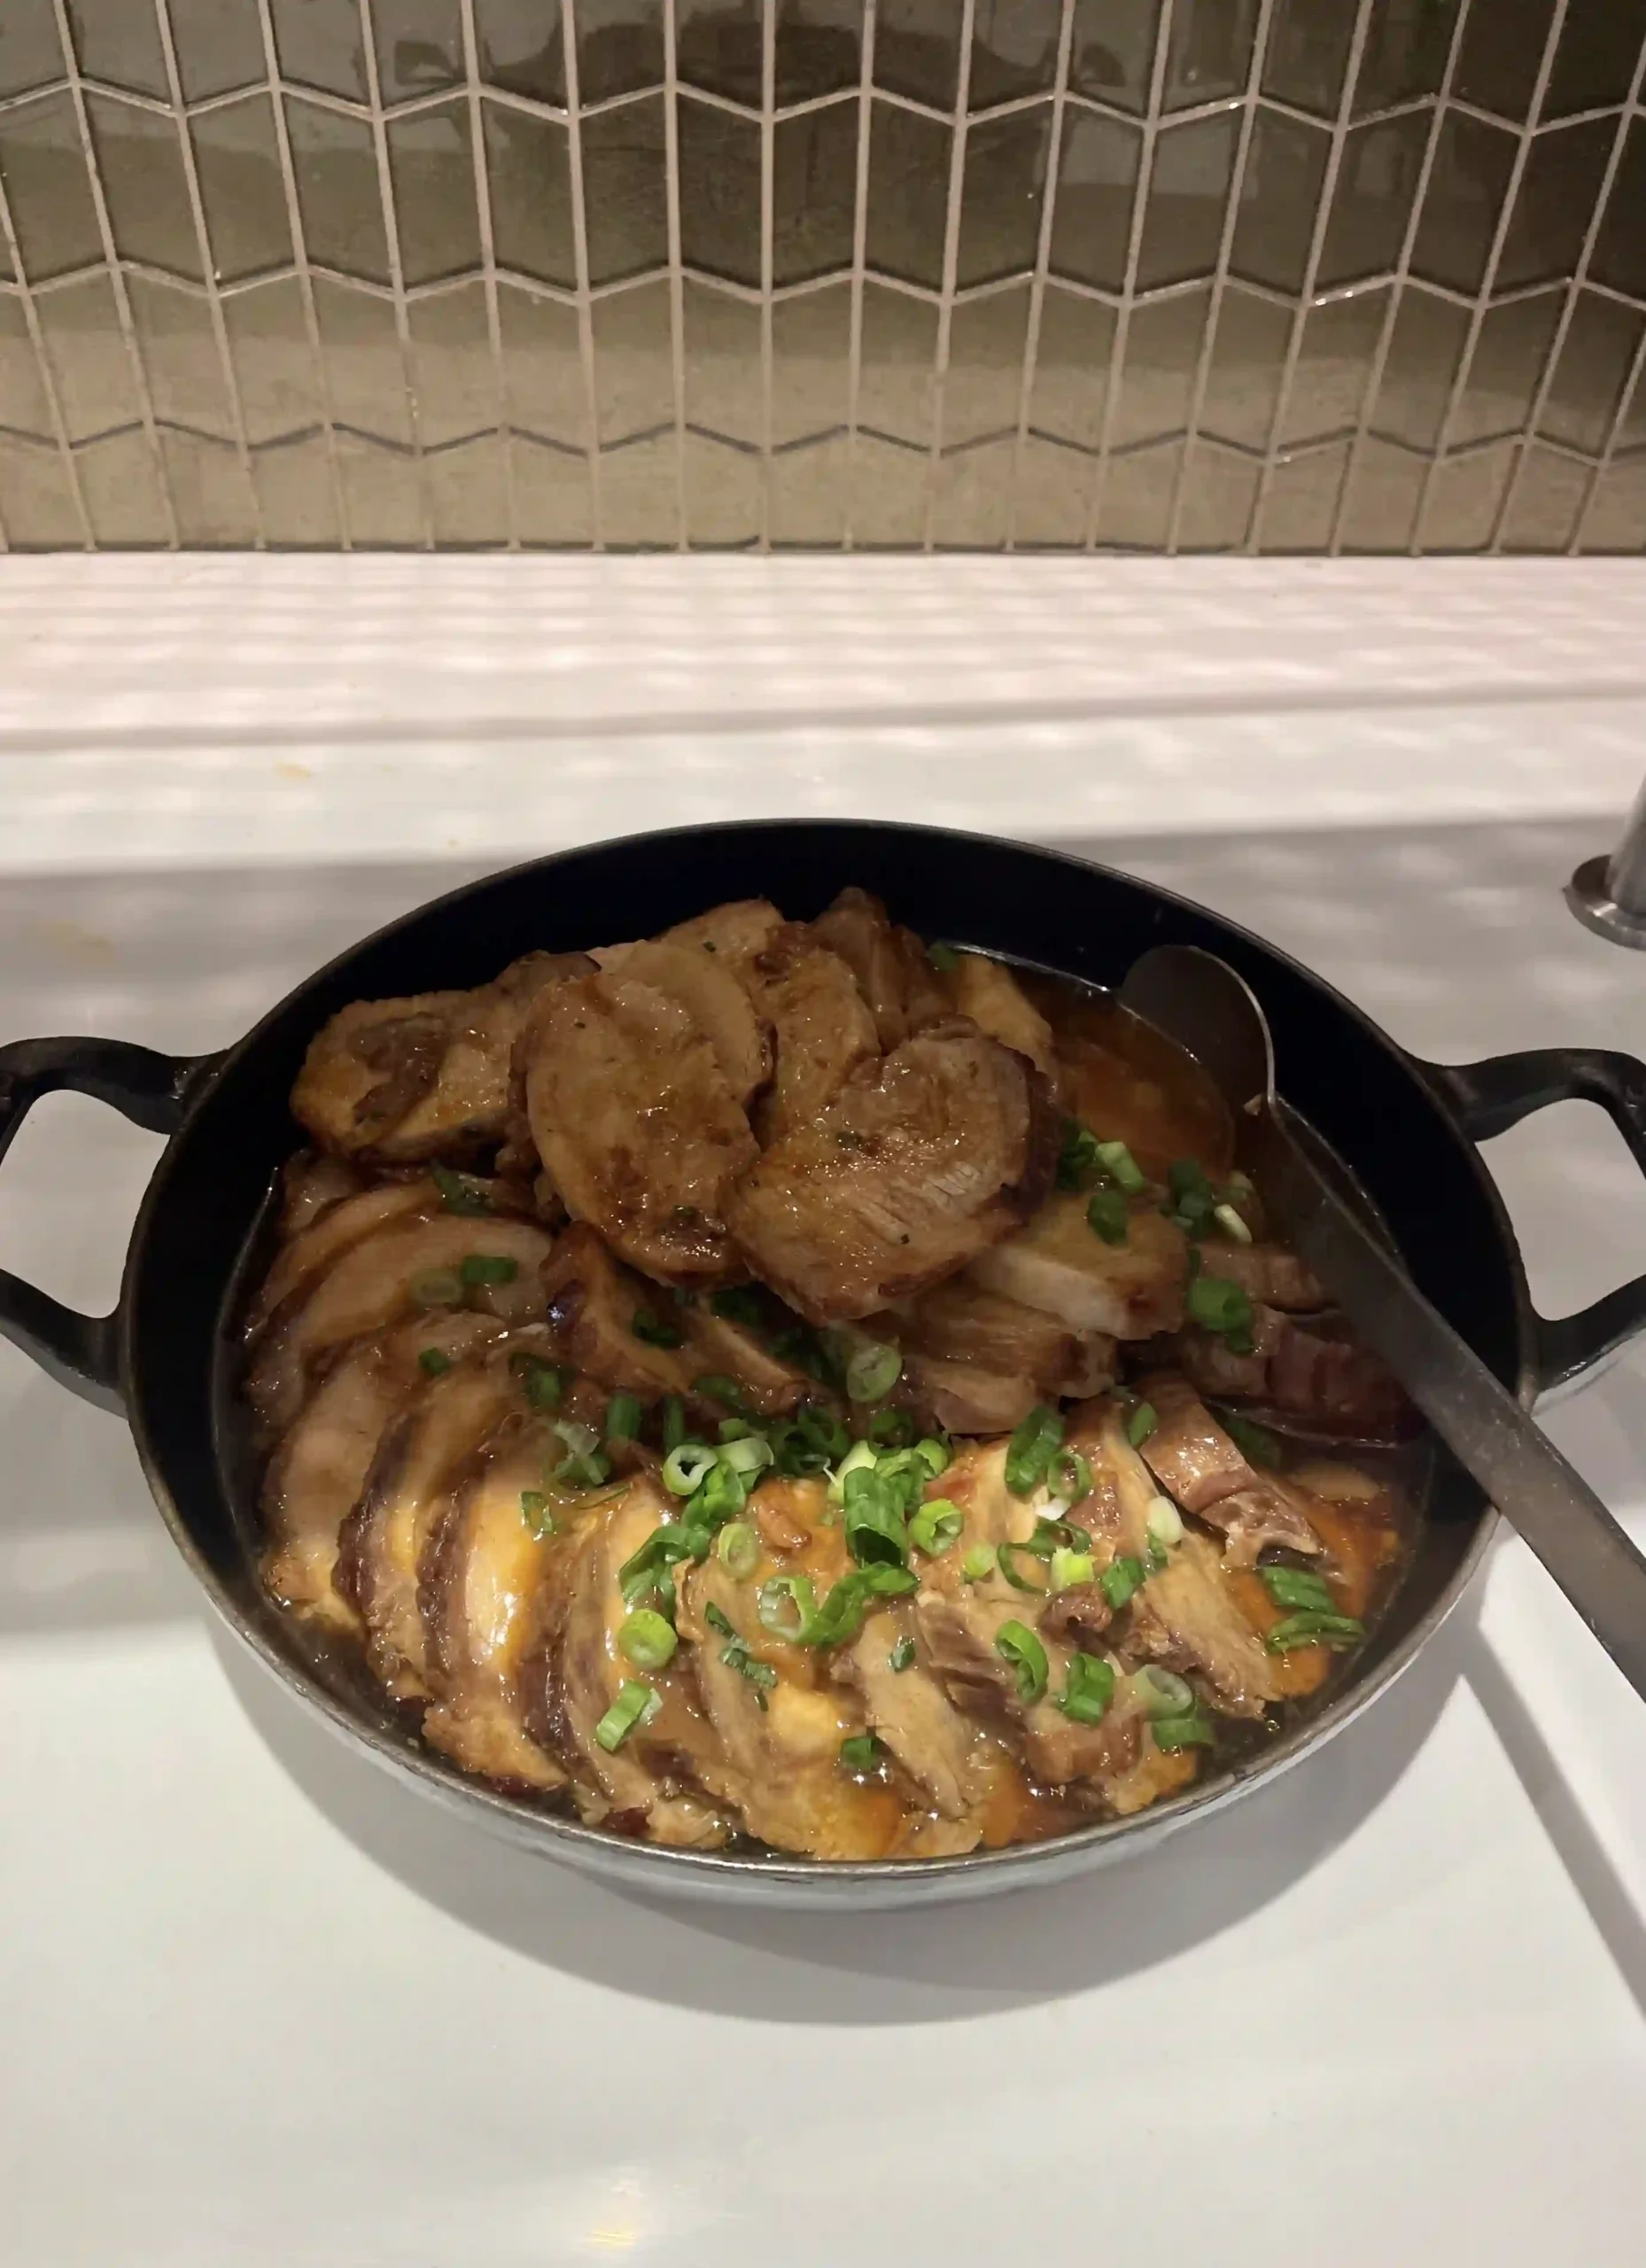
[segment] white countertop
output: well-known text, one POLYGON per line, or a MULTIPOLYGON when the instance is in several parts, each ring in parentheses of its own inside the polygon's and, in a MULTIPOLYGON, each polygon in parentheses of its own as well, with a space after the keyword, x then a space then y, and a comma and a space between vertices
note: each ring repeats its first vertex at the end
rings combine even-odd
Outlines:
MULTIPOLYGON (((1634 2268, 1646 2193, 1646 1717, 1517 1542, 1395 1692, 1310 1766, 1152 1857, 1056 1891, 919 1916, 754 1918, 648 1907, 458 1829, 329 1738, 209 1625, 150 1504, 126 1436, 0 1348, 0 1720, 11 1729, 0 1825, 0 2258, 25 2268, 546 2268, 617 2255, 706 2268, 1148 2253, 1246 2264, 1634 2268)), ((993 826, 1090 850, 1243 919, 1315 965, 1417 1050, 1452 1060, 1560 1040, 1646 1050, 1646 963, 1583 932, 1558 896, 1572 865, 1610 840, 1646 759, 1646 578, 1573 563, 1341 571, 1083 564, 1080 581, 979 563, 907 563, 849 590, 834 563, 554 562, 534 586, 509 562, 5 562, 1 625, 0 1034, 85 1029, 193 1051, 225 1042, 330 950, 485 865, 667 819, 833 808, 993 826), (536 610, 566 644, 557 691, 524 627, 536 610), (816 638, 773 627, 821 589, 816 638), (658 693, 670 610, 694 624, 658 693)), ((55 1099, 35 1113, 0 1171, 0 1260, 87 1306, 105 1305, 154 1143, 83 1100, 55 1099)), ((1646 1266, 1646 1188, 1599 1115, 1563 1107, 1493 1148, 1544 1309, 1560 1312, 1646 1266)), ((1636 1352, 1550 1418, 1562 1446, 1646 1536, 1646 1361, 1636 1352)))

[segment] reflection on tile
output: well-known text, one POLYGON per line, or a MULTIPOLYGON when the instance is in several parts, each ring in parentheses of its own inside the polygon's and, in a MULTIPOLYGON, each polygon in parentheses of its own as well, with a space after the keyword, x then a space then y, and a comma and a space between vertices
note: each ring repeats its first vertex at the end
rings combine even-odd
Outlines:
POLYGON ((48 440, 53 436, 50 407, 39 364, 19 300, 12 295, 0 293, 0 426, 48 440))
MULTIPOLYGON (((198 102, 258 83, 267 77, 267 65, 257 0, 167 0, 173 41, 182 92, 186 103, 198 102)), ((119 0, 123 13, 130 0, 119 0)))
POLYGON ((1286 292, 1300 289, 1306 271, 1329 144, 1328 134, 1260 105, 1256 113, 1231 257, 1232 272, 1286 292))
POLYGON ((760 127, 757 121, 733 116, 707 105, 683 98, 678 104, 682 252, 685 264, 758 288, 761 279, 760 215, 761 206, 760 127))
POLYGON ((295 278, 284 277, 258 284, 224 299, 223 315, 247 439, 252 447, 309 429, 321 420, 322 402, 314 346, 309 336, 301 289, 295 278))
POLYGON ((1209 289, 1203 289, 1135 307, 1130 322, 1110 439, 1112 447, 1121 448, 1184 429, 1188 421, 1195 371, 1209 304, 1209 289))
MULTIPOLYGON (((1533 138, 1494 284, 1495 291, 1507 291, 1572 276, 1575 271, 1616 134, 1614 120, 1600 120, 1540 134, 1533 138)), ((1637 214, 1642 235, 1646 237, 1646 221, 1637 214)))
POLYGON ((617 441, 672 423, 674 415, 670 299, 668 285, 660 280, 598 300, 592 310, 600 443, 603 450, 617 441))
POLYGON ((577 284, 567 128, 563 125, 488 101, 482 105, 483 130, 490 187, 494 256, 498 265, 571 290, 577 284))
POLYGON ((874 50, 874 78, 876 85, 946 112, 953 109, 957 99, 961 11, 953 0, 879 0, 874 50))
POLYGON ((1325 439, 1356 424, 1361 417, 1372 364, 1388 307, 1388 290, 1380 288, 1312 308, 1305 317, 1293 387, 1282 417, 1278 440, 1282 447, 1292 448, 1325 439))
POLYGON ((66 70, 51 0, 8 0, 0 26, 0 98, 9 97, 61 78, 66 70))
POLYGON ((191 120, 196 167, 215 275, 220 281, 230 281, 290 263, 292 248, 271 101, 266 94, 260 94, 204 113, 191 120))
POLYGON ((578 0, 577 10, 579 99, 585 105, 658 86, 664 78, 663 12, 656 0, 578 0))
POLYGON ((403 276, 407 285, 415 285, 467 271, 479 263, 480 243, 468 102, 460 98, 389 121, 387 141, 403 276))
POLYGON ((1255 0, 1176 0, 1162 97, 1166 111, 1180 109, 1244 93, 1248 82, 1258 11, 1255 0))
POLYGON ((1032 433, 1024 438, 1015 497, 1014 546, 1021 549, 1079 548, 1084 541, 1093 465, 1089 458, 1051 439, 1032 433))
POLYGON ((1596 280, 1640 299, 1646 299, 1646 229, 1641 226, 1641 214, 1646 211, 1646 117, 1635 116, 1629 124, 1624 151, 1613 183, 1590 266, 1590 274, 1596 280))
POLYGON ((582 146, 590 280, 596 287, 666 264, 668 254, 664 105, 661 94, 595 114, 582 124, 582 146))
POLYGON ((836 548, 845 540, 851 445, 842 434, 778 452, 772 460, 770 476, 769 533, 773 547, 836 548))
POLYGON ((859 549, 917 548, 925 540, 929 462, 926 454, 859 431, 853 445, 850 467, 850 521, 852 544, 859 549))
POLYGON ((161 422, 183 425, 227 442, 234 435, 226 377, 206 301, 151 277, 136 275, 128 277, 128 296, 153 414, 161 422))
POLYGON ((0 520, 12 550, 79 548, 84 540, 65 462, 55 447, 35 443, 0 431, 0 520))
POLYGON ((1370 437, 1363 443, 1349 474, 1341 521, 1341 548, 1347 553, 1398 553, 1409 549, 1415 534, 1428 461, 1390 442, 1370 437))
POLYGON ((1072 89, 1110 105, 1139 115, 1147 110, 1160 12, 1160 0, 1075 0, 1068 80, 1072 89))
POLYGON ((400 548, 420 547, 423 539, 423 501, 414 460, 353 432, 338 437, 337 454, 351 540, 357 548, 400 548))
POLYGON ((930 539, 936 550, 999 550, 1005 542, 1011 517, 1011 487, 1015 453, 1013 438, 1007 437, 944 454, 935 467, 930 539))
POLYGON ((861 73, 864 0, 794 0, 779 11, 775 28, 775 92, 779 105, 818 98, 858 84, 861 73))
POLYGON ((1029 287, 1024 284, 955 307, 951 321, 948 368, 942 396, 942 439, 945 450, 1017 426, 1029 303, 1029 287))
POLYGON ((1596 553, 1638 555, 1646 550, 1646 455, 1615 462, 1599 476, 1581 528, 1583 549, 1596 553))
POLYGON ((594 539, 587 465, 583 456, 561 451, 517 434, 512 437, 509 461, 513 480, 516 529, 523 545, 547 548, 586 548, 594 539))
POLYGON ((411 375, 417 410, 419 441, 427 450, 496 426, 501 416, 496 370, 492 353, 485 286, 477 278, 411 303, 408 312, 411 375))
POLYGON ((1437 93, 1442 81, 1460 0, 1375 0, 1352 101, 1353 113, 1357 117, 1437 93))
POLYGON ((636 442, 602 454, 599 469, 602 536, 608 549, 672 548, 681 540, 678 453, 672 433, 636 442))
POLYGON ((499 282, 497 294, 508 421, 514 426, 578 451, 587 447, 586 395, 576 310, 562 303, 544 299, 505 282, 499 282))
POLYGON ((103 251, 86 164, 71 98, 60 91, 0 115, 0 175, 9 203, 25 276, 35 282, 85 266, 102 259, 103 251))
POLYGON ((414 439, 408 384, 391 302, 326 277, 316 277, 313 286, 318 330, 325 359, 333 417, 340 423, 408 447, 414 439))
POLYGON ((276 445, 252 457, 252 472, 267 545, 277 548, 337 548, 343 542, 343 531, 338 523, 335 491, 324 436, 311 434, 276 445))
POLYGON ((93 443, 77 452, 77 473, 97 545, 105 548, 156 548, 169 544, 172 527, 152 448, 141 431, 132 430, 93 443))
POLYGON ((859 105, 849 100, 777 124, 774 133, 773 187, 773 281, 780 287, 850 267, 854 229, 859 105))
POLYGON ((63 423, 69 440, 78 441, 135 422, 141 413, 136 376, 120 335, 113 287, 106 273, 97 273, 39 296, 35 311, 63 423))
POLYGON ((942 285, 951 134, 948 127, 879 101, 873 105, 866 255, 869 267, 937 290, 942 285))
POLYGON ((749 445, 760 444, 764 423, 760 308, 756 305, 687 277, 683 287, 684 358, 686 390, 685 415, 688 423, 749 445))
POLYGON ((1278 459, 1273 470, 1257 527, 1257 548, 1265 553, 1320 553, 1329 549, 1335 526, 1339 501, 1349 454, 1349 443, 1343 441, 1278 459))
POLYGON ((1433 449, 1440 440, 1448 403, 1461 362, 1469 329, 1468 311, 1409 284, 1401 293, 1382 378, 1371 420, 1378 431, 1415 447, 1433 449))
MULTIPOLYGON (((1258 450, 1269 444, 1293 319, 1288 310, 1232 285, 1225 290, 1221 303, 1200 423, 1208 434, 1258 450)), ((1298 391, 1304 385, 1300 370, 1298 391)))
POLYGON ((1100 444, 1116 315, 1111 307, 1048 284, 1044 293, 1030 408, 1030 424, 1047 435, 1091 449, 1100 444))
POLYGON ((1178 535, 1179 549, 1189 552, 1235 550, 1244 546, 1249 536, 1261 468, 1254 462, 1200 439, 1191 446, 1183 475, 1183 497, 1178 535))
POLYGON ((1420 532, 1425 549, 1470 554, 1486 549, 1491 541, 1518 453, 1516 443, 1505 441, 1442 459, 1436 470, 1420 532))
POLYGON ((563 107, 567 97, 560 0, 474 0, 478 72, 483 82, 529 97, 563 107))
POLYGON ((863 290, 858 422, 860 426, 923 448, 930 443, 936 383, 935 364, 938 322, 937 308, 869 282, 863 290))
POLYGON ((424 466, 432 539, 436 545, 464 548, 497 547, 506 540, 509 523, 505 444, 501 435, 489 431, 426 457, 424 466))
POLYGON ((1526 419, 1556 328, 1564 293, 1556 291, 1488 310, 1483 320, 1449 437, 1451 446, 1463 447, 1521 429, 1526 419))
POLYGON ((772 439, 776 448, 845 425, 849 414, 850 312, 850 286, 840 284, 779 302, 773 309, 772 439))
POLYGON ((259 533, 257 506, 247 470, 233 447, 190 433, 165 431, 159 437, 167 493, 170 497, 180 543, 188 548, 251 548, 259 533))
POLYGON ((1354 129, 1347 136, 1317 276, 1318 287, 1324 291, 1393 270, 1399 263, 1430 131, 1429 112, 1409 113, 1354 129))
POLYGON ((1548 120, 1625 101, 1646 35, 1646 0, 1570 0, 1541 114, 1548 120))
POLYGON ((1227 112, 1162 132, 1158 138, 1138 263, 1137 287, 1146 291, 1214 272, 1217 263, 1234 161, 1238 121, 1234 113, 1227 112))
POLYGON ((381 99, 385 105, 431 95, 462 82, 464 76, 460 0, 373 0, 372 12, 381 99))
POLYGON ((1596 454, 1601 451, 1632 373, 1646 323, 1646 313, 1584 290, 1577 295, 1538 429, 1549 439, 1596 454))
POLYGON ((329 0, 320 6, 314 0, 269 0, 276 51, 282 78, 364 104, 369 98, 364 42, 356 0, 329 0))
POLYGON ((971 112, 1050 90, 1055 79, 1060 11, 1058 7, 1015 0, 979 0, 976 5, 967 103, 971 112))
POLYGON ((1510 132, 1449 110, 1442 120, 1411 260, 1413 274, 1473 296, 1484 281, 1493 237, 1504 198, 1518 143, 1510 132))
POLYGON ((683 85, 700 87, 757 109, 761 108, 764 64, 761 0, 676 0, 678 76, 683 85))
POLYGON ((376 151, 369 124, 295 97, 287 97, 286 114, 299 208, 309 261, 384 284, 389 281, 388 255, 376 151))
POLYGON ((961 289, 1032 268, 1037 253, 1051 130, 1051 106, 1047 105, 972 126, 967 140, 964 187, 957 265, 957 283, 961 289))
POLYGON ((115 247, 122 259, 137 260, 200 281, 200 252, 190 211, 177 125, 175 120, 95 94, 87 97, 87 109, 115 247))
POLYGON ((687 542, 709 548, 742 547, 757 541, 761 534, 764 506, 760 459, 757 453, 690 431, 684 438, 683 458, 687 542))
POLYGON ((67 22, 82 76, 161 99, 168 99, 167 78, 152 0, 66 0, 67 22))
POLYGON ((1503 526, 1502 549, 1514 553, 1558 553, 1566 550, 1573 540, 1588 493, 1590 477, 1588 468, 1534 441, 1526 445, 1518 480, 1503 526))
POLYGON ((1159 443, 1112 458, 1107 469, 1094 538, 1099 548, 1161 549, 1169 540, 1173 503, 1184 445, 1180 439, 1159 443))
POLYGON ((1262 77, 1262 92, 1324 116, 1336 116, 1355 20, 1355 8, 1341 0, 1277 0, 1262 77))
POLYGON ((1133 205, 1138 174, 1142 135, 1135 127, 1075 109, 1065 115, 1049 263, 1055 271, 1096 286, 1119 291, 1125 281, 1133 205))
POLYGON ((1460 98, 1518 123, 1527 118, 1547 38, 1555 12, 1555 0, 1491 0, 1484 7, 1476 0, 1465 20, 1457 66, 1454 76, 1454 90, 1460 98))

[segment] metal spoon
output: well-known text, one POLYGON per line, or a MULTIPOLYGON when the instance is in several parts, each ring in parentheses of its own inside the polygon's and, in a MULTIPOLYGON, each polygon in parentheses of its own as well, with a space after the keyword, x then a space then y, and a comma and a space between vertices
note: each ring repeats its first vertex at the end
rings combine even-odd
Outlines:
POLYGON ((1225 961, 1196 948, 1166 945, 1143 955, 1120 988, 1119 999, 1179 1044, 1216 1082, 1243 1127, 1243 1144, 1265 1203, 1286 1240, 1329 1288, 1363 1341, 1386 1361, 1440 1439, 1529 1544, 1635 1690, 1646 1697, 1646 1560, 1602 1502, 1344 1202, 1331 1177, 1331 1160, 1275 1091, 1273 1041, 1260 1005, 1245 982, 1225 961))

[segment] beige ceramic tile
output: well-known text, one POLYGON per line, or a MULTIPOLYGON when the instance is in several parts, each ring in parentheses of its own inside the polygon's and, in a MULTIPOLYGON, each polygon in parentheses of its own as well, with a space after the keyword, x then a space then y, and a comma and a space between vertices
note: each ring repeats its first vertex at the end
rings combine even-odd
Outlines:
POLYGON ((1349 454, 1349 443, 1342 441, 1278 459, 1261 509, 1257 529, 1257 548, 1266 553, 1322 553, 1330 548, 1349 454))
POLYGON ((31 339, 20 299, 9 293, 0 293, 0 427, 45 440, 52 439, 53 430, 49 403, 40 364, 31 339))
POLYGON ((1161 549, 1169 540, 1174 495, 1184 450, 1181 439, 1148 446, 1112 458, 1104 483, 1095 538, 1099 548, 1161 549))
POLYGON ((759 539, 763 519, 762 462, 757 452, 690 431, 684 437, 683 455, 687 540, 694 547, 719 548, 749 546, 759 539))
POLYGON ((159 468, 150 442, 140 431, 129 430, 89 444, 76 452, 77 473, 97 544, 103 548, 159 548, 171 541, 172 525, 159 468))
POLYGON ((63 458, 55 447, 0 430, 0 520, 11 548, 20 550, 79 548, 84 540, 69 478, 63 458))
POLYGON ((516 525, 521 544, 536 548, 584 548, 594 540, 588 468, 584 456, 559 450, 517 434, 512 438, 509 458, 512 478, 516 525))
POLYGON ((602 452, 599 467, 602 537, 608 548, 626 549, 674 548, 680 540, 679 463, 674 436, 671 431, 602 452))
POLYGON ((1005 545, 1010 524, 1012 485, 1015 454, 1014 439, 1006 437, 943 454, 935 470, 931 517, 931 540, 936 549, 997 550, 1005 545))
POLYGON ((770 479, 770 540, 775 547, 836 548, 844 541, 851 446, 843 435, 836 435, 777 452, 772 459, 770 479))
POLYGON ((196 434, 166 430, 159 436, 162 462, 180 543, 192 548, 249 548, 256 541, 259 527, 257 503, 247 468, 232 446, 196 434))

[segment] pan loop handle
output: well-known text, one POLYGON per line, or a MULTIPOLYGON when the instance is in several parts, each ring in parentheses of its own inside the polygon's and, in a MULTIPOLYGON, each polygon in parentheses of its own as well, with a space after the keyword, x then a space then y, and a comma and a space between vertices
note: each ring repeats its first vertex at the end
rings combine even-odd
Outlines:
MULTIPOLYGON (((1467 1136, 1477 1144, 1503 1132, 1550 1104, 1572 1099, 1593 1101, 1607 1112, 1646 1176, 1646 1064, 1619 1052, 1587 1048, 1546 1048, 1495 1057, 1470 1065, 1419 1067, 1446 1100, 1467 1136)), ((1646 1277, 1638 1277, 1578 1312, 1555 1320, 1535 1317, 1535 1371, 1539 1393, 1546 1393, 1578 1378, 1646 1327, 1646 1277)))
MULTIPOLYGON (((198 1079, 220 1057, 176 1058, 128 1042, 69 1037, 25 1040, 0 1047, 0 1160, 34 1103, 50 1092, 67 1090, 92 1096, 149 1131, 171 1136, 181 1124, 198 1079)), ((119 1313, 93 1317, 71 1309, 15 1275, 0 1269, 0 1330, 52 1377, 96 1405, 118 1411, 121 1406, 119 1385, 119 1313)))

